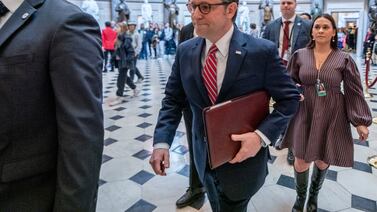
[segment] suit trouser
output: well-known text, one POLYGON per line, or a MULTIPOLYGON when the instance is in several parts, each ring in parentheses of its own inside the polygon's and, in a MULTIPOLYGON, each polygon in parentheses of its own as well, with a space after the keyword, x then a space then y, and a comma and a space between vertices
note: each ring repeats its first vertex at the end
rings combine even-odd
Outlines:
POLYGON ((183 111, 183 115, 185 123, 187 139, 188 144, 189 148, 190 162, 190 167, 189 184, 190 188, 194 189, 203 187, 203 185, 198 175, 195 164, 193 158, 194 158, 193 154, 192 137, 192 112, 189 106, 187 105, 183 111))
POLYGON ((33 212, 48 212, 53 210, 54 201, 56 190, 56 176, 54 171, 31 177, 13 182, 5 183, 0 183, 0 211, 5 212, 20 212, 24 211, 33 212))
POLYGON ((134 57, 134 61, 132 67, 130 69, 130 78, 133 82, 134 80, 134 75, 136 74, 139 80, 140 79, 144 79, 144 78, 140 72, 136 65, 137 61, 137 57, 134 57))
POLYGON ((135 89, 136 87, 136 86, 132 81, 127 75, 128 68, 119 68, 119 74, 117 80, 117 88, 116 95, 119 96, 123 96, 124 89, 125 85, 125 82, 131 89, 135 89))
POLYGON ((208 164, 207 167, 205 171, 204 182, 205 186, 207 190, 207 195, 213 212, 247 212, 247 207, 249 200, 250 202, 251 197, 246 199, 236 200, 232 200, 227 197, 225 193, 223 193, 222 189, 221 184, 217 178, 217 176, 215 171, 210 169, 208 164))

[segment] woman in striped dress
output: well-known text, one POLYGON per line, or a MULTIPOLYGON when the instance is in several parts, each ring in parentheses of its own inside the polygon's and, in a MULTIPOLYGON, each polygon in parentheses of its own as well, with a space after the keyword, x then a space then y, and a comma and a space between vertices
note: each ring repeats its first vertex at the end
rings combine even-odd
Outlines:
POLYGON ((324 14, 317 17, 313 22, 310 35, 312 39, 307 48, 296 51, 292 56, 287 68, 293 79, 302 90, 303 94, 298 111, 289 124, 282 146, 284 148, 288 147, 292 148, 295 158, 294 166, 297 196, 292 211, 303 211, 305 205, 310 165, 314 162, 308 201, 307 206, 307 211, 317 211, 317 198, 329 165, 348 167, 353 167, 353 141, 350 127, 350 123, 356 127, 360 140, 366 140, 369 132, 367 127, 371 124, 371 115, 368 105, 364 99, 360 77, 357 67, 350 55, 341 51, 337 47, 337 31, 334 19, 329 14, 324 14), (341 88, 343 82, 343 93, 341 88))

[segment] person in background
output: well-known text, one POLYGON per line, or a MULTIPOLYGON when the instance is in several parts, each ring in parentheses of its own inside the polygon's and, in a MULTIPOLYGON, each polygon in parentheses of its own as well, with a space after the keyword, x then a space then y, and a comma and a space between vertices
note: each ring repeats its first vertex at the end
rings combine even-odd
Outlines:
POLYGON ((302 19, 309 20, 310 21, 312 19, 310 14, 305 12, 303 13, 301 13, 300 16, 302 19))
POLYGON ((125 82, 133 91, 133 96, 137 97, 140 91, 136 87, 136 86, 127 74, 128 70, 132 68, 134 61, 135 51, 132 45, 132 38, 127 35, 128 27, 127 22, 121 22, 120 25, 120 32, 118 33, 116 49, 115 52, 115 56, 118 64, 118 68, 119 74, 117 78, 117 85, 116 98, 112 101, 111 101, 109 105, 112 106, 120 104, 124 101, 124 95, 123 97, 124 92, 125 82))
POLYGON ((257 31, 256 24, 255 23, 251 23, 250 26, 250 35, 254 37, 254 38, 258 38, 259 34, 258 29, 257 31))
POLYGON ((102 78, 103 54, 101 46, 101 30, 96 20, 76 6, 66 1, 46 0, 7 0, 0 2, 0 92, 1 96, 0 107, 0 156, 1 172, 0 195, 0 211, 8 212, 31 211, 69 211, 92 212, 96 210, 98 183, 102 157, 104 135, 102 101, 102 78))
MULTIPOLYGON (((310 22, 301 18, 295 14, 297 5, 296 0, 280 0, 280 9, 282 17, 276 19, 268 25, 267 25, 263 34, 263 38, 267 39, 274 42, 278 48, 280 57, 283 64, 286 65, 290 58, 293 53, 298 49, 305 47, 309 43, 310 39, 309 33, 310 31, 310 22)), ((294 157, 291 150, 288 148, 287 160, 288 164, 292 165, 294 161, 294 157)), ((282 135, 277 143, 276 149, 280 150, 280 146, 282 135)))
MULTIPOLYGON (((374 42, 373 47, 371 53, 371 65, 376 66, 377 64, 377 42, 374 42)), ((377 35, 375 35, 375 40, 377 40, 377 35)))
POLYGON ((369 26, 368 29, 368 30, 364 40, 363 47, 363 54, 364 58, 365 56, 368 51, 372 51, 374 45, 375 39, 375 37, 376 33, 373 33, 371 29, 370 28, 369 26))
POLYGON ((138 78, 136 83, 139 83, 143 81, 145 79, 144 78, 137 67, 137 60, 139 56, 141 50, 142 44, 142 39, 137 31, 135 31, 136 27, 136 22, 129 21, 128 26, 127 36, 131 38, 132 40, 132 45, 134 49, 135 53, 134 58, 134 62, 133 62, 131 67, 130 68, 130 78, 133 82, 134 80, 134 75, 136 74, 138 78))
POLYGON ((345 167, 353 167, 353 157, 354 147, 350 124, 355 127, 361 141, 365 141, 368 137, 369 132, 367 126, 371 125, 372 119, 368 105, 364 98, 359 72, 356 64, 350 55, 337 49, 337 30, 335 22, 332 16, 328 14, 321 14, 313 22, 310 35, 311 41, 308 46, 295 52, 288 65, 288 70, 298 87, 302 87, 303 93, 298 112, 290 121, 282 146, 291 148, 295 157, 294 169, 297 195, 292 211, 303 211, 306 200, 310 165, 314 162, 309 192, 309 196, 306 208, 308 212, 318 211, 318 195, 323 183, 328 169, 330 165, 345 167), (340 91, 343 82, 344 94, 340 91))
POLYGON ((149 27, 146 30, 146 36, 145 34, 146 38, 145 38, 147 43, 148 44, 146 44, 148 48, 149 58, 152 58, 152 39, 154 34, 155 34, 154 30, 154 26, 153 23, 149 23, 149 27))
POLYGON ((337 46, 338 48, 342 50, 344 48, 343 43, 344 45, 345 36, 345 32, 344 34, 343 29, 339 28, 337 34, 338 39, 337 46))
POLYGON ((141 25, 140 23, 140 27, 138 31, 138 32, 142 40, 142 44, 141 48, 140 55, 139 54, 140 59, 148 59, 148 52, 147 47, 148 43, 147 38, 147 32, 145 28, 143 22, 141 25))
POLYGON ((107 72, 107 66, 109 57, 110 59, 111 71, 114 71, 114 66, 115 66, 114 62, 114 58, 115 42, 117 38, 117 34, 115 30, 112 28, 111 24, 112 23, 108 21, 106 22, 105 23, 105 29, 102 30, 102 47, 104 51, 104 63, 103 72, 107 72))

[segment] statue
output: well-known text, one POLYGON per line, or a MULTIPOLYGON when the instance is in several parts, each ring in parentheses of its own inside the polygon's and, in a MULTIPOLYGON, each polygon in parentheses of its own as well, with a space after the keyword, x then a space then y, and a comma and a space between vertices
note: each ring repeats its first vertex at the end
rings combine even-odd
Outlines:
POLYGON ((175 0, 173 0, 170 2, 166 1, 164 2, 164 6, 166 10, 164 10, 168 12, 168 22, 171 28, 176 28, 177 20, 177 18, 179 14, 179 7, 176 5, 175 0))
POLYGON ((242 5, 238 7, 238 14, 237 16, 239 20, 238 25, 240 29, 244 32, 247 32, 250 20, 249 22, 249 13, 250 11, 247 5, 246 1, 243 1, 242 5))
POLYGON ((149 5, 148 0, 144 0, 144 2, 141 7, 141 14, 143 19, 143 23, 147 26, 149 26, 149 23, 153 22, 152 21, 152 8, 150 4, 149 5))
POLYGON ((118 22, 128 21, 130 16, 130 11, 127 5, 124 1, 125 0, 120 0, 120 3, 115 7, 115 11, 118 12, 117 22, 120 23, 118 22))
POLYGON ((84 12, 89 14, 93 16, 97 21, 98 23, 99 19, 99 8, 95 0, 87 0, 83 1, 83 2, 81 6, 81 8, 84 12))
POLYGON ((375 1, 374 5, 370 5, 368 13, 368 15, 370 23, 370 28, 372 33, 377 33, 377 2, 375 1))
POLYGON ((317 16, 318 16, 322 14, 322 11, 320 7, 319 8, 319 4, 316 0, 315 5, 315 6, 316 7, 312 8, 311 13, 313 21, 317 16))
POLYGON ((263 19, 262 26, 265 26, 274 19, 273 12, 273 6, 270 6, 270 4, 269 0, 266 0, 264 4, 262 0, 259 5, 259 9, 262 10, 262 15, 263 19))

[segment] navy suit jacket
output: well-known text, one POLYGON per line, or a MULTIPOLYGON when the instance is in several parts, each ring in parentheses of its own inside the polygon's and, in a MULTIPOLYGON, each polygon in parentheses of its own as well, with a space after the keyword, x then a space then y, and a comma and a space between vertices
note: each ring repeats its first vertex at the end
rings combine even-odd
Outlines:
POLYGON ((64 0, 24 0, 20 6, 10 17, 0 30, 0 199, 0 211, 73 211, 88 212, 95 211, 99 175, 102 158, 104 130, 103 125, 102 94, 102 54, 100 29, 97 22, 91 15, 84 13, 76 6, 64 0))
MULTIPOLYGON (((292 54, 298 49, 306 47, 310 40, 310 34, 311 22, 303 19, 301 17, 297 16, 296 17, 294 23, 293 29, 293 33, 291 37, 291 46, 292 44, 291 52, 292 54)), ((263 33, 263 38, 267 39, 273 42, 279 47, 279 39, 281 27, 283 23, 282 24, 282 19, 281 17, 268 24, 266 27, 263 33)))
MULTIPOLYGON (((230 45, 228 58, 224 80, 216 102, 218 103, 259 90, 266 89, 276 102, 275 109, 263 122, 258 129, 274 143, 298 107, 299 94, 291 79, 287 74, 285 68, 281 65, 275 45, 269 41, 255 38, 239 31, 235 26, 230 45)), ((184 106, 186 96, 193 113, 193 127, 192 125, 194 160, 200 177, 203 181, 207 162, 207 146, 204 136, 204 130, 202 112, 203 108, 211 105, 202 78, 202 72, 201 55, 205 46, 205 39, 198 37, 184 42, 178 47, 175 61, 166 88, 154 136, 154 144, 164 142, 171 145, 178 125, 180 121, 182 108, 184 106)), ((221 183, 224 192, 230 199, 240 199, 252 196, 263 184, 268 171, 267 162, 269 155, 268 148, 262 148, 256 156, 237 164, 226 164, 215 169, 217 177, 221 183)))

